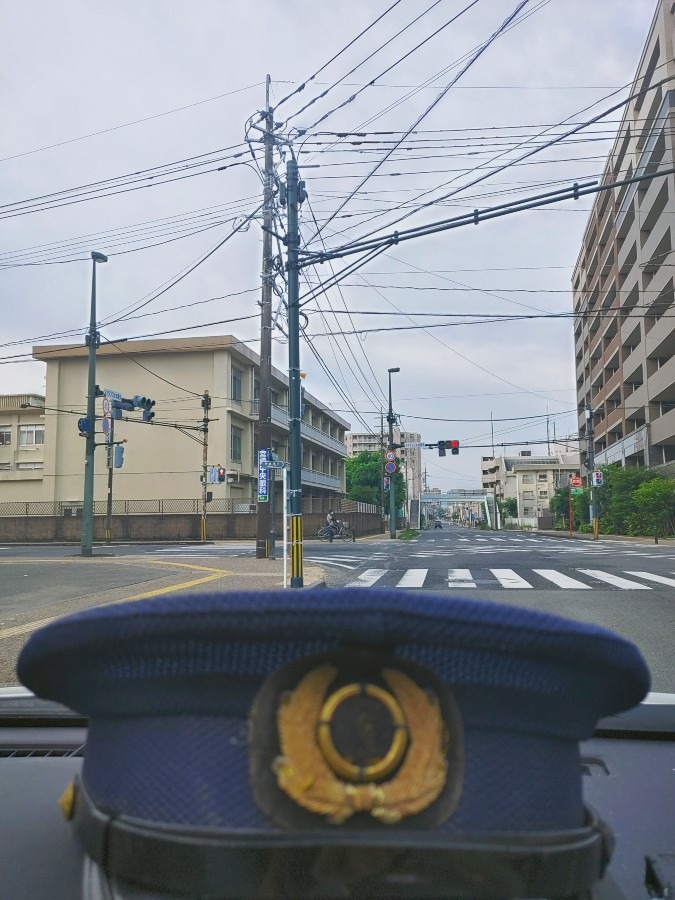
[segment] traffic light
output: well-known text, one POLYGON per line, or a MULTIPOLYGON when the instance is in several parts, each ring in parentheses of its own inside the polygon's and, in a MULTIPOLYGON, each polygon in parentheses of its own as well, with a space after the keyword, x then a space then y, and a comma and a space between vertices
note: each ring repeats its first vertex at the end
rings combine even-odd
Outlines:
POLYGON ((452 455, 458 455, 459 453, 459 441, 457 440, 451 440, 450 443, 449 441, 452 455))
POLYGON ((446 454, 446 441, 442 440, 438 440, 438 446, 439 456, 443 458, 446 454))
POLYGON ((451 450, 452 455, 459 455, 459 440, 438 440, 438 446, 439 456, 445 456, 447 448, 451 450))
POLYGON ((221 466, 222 467, 218 467, 217 472, 217 476, 219 484, 220 483, 224 482, 226 479, 226 472, 225 468, 221 466))
POLYGON ((598 486, 603 486, 604 481, 603 472, 601 471, 592 471, 592 482, 593 486, 600 487, 598 486))
POLYGON ((87 436, 89 432, 90 428, 90 423, 89 418, 83 417, 78 419, 78 423, 77 423, 80 436, 87 436))
POLYGON ((124 448, 121 444, 114 447, 114 468, 120 468, 123 466, 124 458, 124 448))
POLYGON ((152 409, 155 405, 155 401, 149 398, 139 395, 135 395, 133 399, 134 406, 143 409, 143 422, 151 423, 155 415, 152 409))

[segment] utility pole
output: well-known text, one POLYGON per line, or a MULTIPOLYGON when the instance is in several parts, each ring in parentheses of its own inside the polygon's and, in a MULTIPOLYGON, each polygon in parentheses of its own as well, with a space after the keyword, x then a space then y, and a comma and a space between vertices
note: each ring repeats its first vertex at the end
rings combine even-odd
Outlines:
MULTIPOLYGON (((389 510, 389 531, 391 539, 396 539, 396 515, 395 492, 395 482, 396 470, 392 476, 390 483, 389 510)), ((389 404, 387 420, 389 427, 389 449, 394 451, 394 439, 393 428, 396 418, 393 412, 392 403, 391 374, 401 371, 399 367, 388 369, 389 383, 389 404)))
POLYGON ((586 466, 587 468, 587 484, 590 489, 590 502, 589 507, 590 521, 592 525, 593 537, 594 541, 598 539, 598 522, 595 501, 593 481, 594 459, 594 445, 593 412, 590 406, 585 406, 585 414, 587 425, 587 434, 588 442, 586 466))
MULTIPOLYGON (((267 451, 267 460, 271 459, 272 436, 271 431, 271 388, 272 306, 272 278, 273 182, 273 112, 270 106, 270 74, 266 78, 266 104, 265 109, 266 129, 264 137, 265 154, 264 159, 263 253, 262 270, 260 365, 259 375, 260 381, 259 412, 259 448, 267 451)), ((273 539, 272 533, 274 526, 270 506, 273 501, 263 502, 259 500, 257 505, 256 558, 266 558, 272 555, 270 551, 270 544, 273 539)), ((267 470, 269 479, 272 470, 267 470)), ((274 481, 272 481, 272 491, 274 491, 274 481)))
POLYGON ((299 345, 300 341, 299 290, 299 253, 298 206, 305 200, 304 182, 299 181, 297 161, 292 156, 287 162, 287 235, 288 321, 289 369, 289 454, 290 460, 289 479, 291 568, 290 587, 303 588, 303 545, 301 473, 302 463, 301 416, 301 389, 299 345))
POLYGON ((89 330, 86 337, 86 344, 88 348, 88 376, 87 409, 88 429, 86 433, 85 464, 83 502, 83 517, 81 541, 81 556, 91 557, 93 548, 94 512, 94 473, 95 435, 96 363, 96 352, 99 342, 96 317, 96 264, 108 262, 108 257, 96 251, 92 251, 92 277, 89 330))
POLYGON ((113 500, 113 480, 114 458, 114 423, 115 419, 111 415, 109 429, 109 437, 107 449, 108 482, 107 505, 106 530, 106 543, 111 544, 113 500))
POLYGON ((202 463, 202 511, 200 527, 200 539, 206 542, 206 527, 207 513, 208 491, 208 437, 209 413, 211 406, 211 399, 208 390, 205 390, 201 400, 203 412, 203 417, 201 429, 203 433, 202 448, 203 446, 202 463))
MULTIPOLYGON (((384 510, 385 506, 384 497, 384 483, 385 471, 384 467, 385 463, 385 457, 384 426, 383 428, 384 416, 383 412, 381 409, 380 418, 380 471, 381 475, 380 480, 380 500, 382 517, 384 517, 384 510)), ((391 483, 392 479, 390 479, 390 491, 391 489, 391 483)), ((384 520, 382 520, 383 525, 384 520)))

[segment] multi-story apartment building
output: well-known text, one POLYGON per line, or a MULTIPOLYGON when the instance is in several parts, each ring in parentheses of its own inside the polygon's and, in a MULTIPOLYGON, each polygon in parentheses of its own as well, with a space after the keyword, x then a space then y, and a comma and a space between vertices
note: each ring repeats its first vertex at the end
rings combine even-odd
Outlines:
MULTIPOLYGON (((580 435, 590 438, 589 424, 592 420, 595 465, 618 462, 624 465, 661 465, 675 460, 675 317, 672 312, 674 298, 675 178, 672 174, 598 193, 592 208, 573 275, 576 379, 580 435)), ((673 113, 675 102, 674 72, 675 4, 662 0, 656 10, 631 92, 636 96, 625 109, 618 134, 603 170, 604 184, 673 167, 675 163, 675 135, 673 113)), ((582 442, 582 462, 586 465, 586 445, 582 442)))
MULTIPOLYGON (((257 499, 259 356, 232 336, 137 341, 122 346, 103 344, 97 351, 97 382, 100 388, 117 392, 127 399, 139 394, 155 400, 153 424, 144 424, 140 413, 125 412, 123 420, 114 422, 114 440, 126 439, 123 467, 114 470, 116 499, 192 499, 201 497, 203 394, 208 390, 211 400, 208 433, 208 465, 226 468, 226 481, 209 486, 215 498, 231 498, 233 510, 248 509, 257 499)), ((84 443, 78 434, 77 419, 86 412, 88 349, 82 346, 34 347, 33 357, 46 363, 44 477, 41 499, 66 502, 81 500, 83 490, 84 443)), ((345 490, 345 432, 350 426, 306 389, 301 429, 303 450, 302 477, 303 499, 341 497, 345 490)), ((288 459, 288 379, 281 371, 272 369, 272 449, 283 459, 288 459)), ((105 499, 107 488, 106 448, 102 446, 96 451, 95 476, 95 500, 105 499)), ((104 443, 101 420, 97 422, 97 443, 104 443)), ((97 416, 103 416, 103 397, 96 400, 97 416)))
POLYGON ((570 476, 578 473, 580 465, 579 454, 562 452, 533 456, 531 451, 521 451, 517 456, 482 457, 481 464, 482 486, 484 490, 492 492, 498 502, 511 498, 517 499, 518 509, 518 517, 524 525, 528 519, 530 524, 535 524, 537 519, 547 515, 549 511, 549 502, 557 487, 568 485, 570 476))
MULTIPOLYGON (((395 451, 401 462, 400 469, 403 474, 406 484, 407 501, 418 499, 422 490, 422 450, 418 447, 403 447, 395 451)), ((354 456, 363 451, 374 452, 379 452, 388 445, 388 432, 382 435, 378 433, 349 432, 345 437, 348 456, 354 456)), ((399 426, 394 426, 394 443, 412 443, 419 444, 422 438, 419 434, 402 431, 399 426)))
POLYGON ((43 467, 43 457, 45 426, 44 412, 40 409, 44 404, 44 396, 32 394, 13 394, 0 396, 0 499, 7 501, 28 501, 42 499, 43 467))

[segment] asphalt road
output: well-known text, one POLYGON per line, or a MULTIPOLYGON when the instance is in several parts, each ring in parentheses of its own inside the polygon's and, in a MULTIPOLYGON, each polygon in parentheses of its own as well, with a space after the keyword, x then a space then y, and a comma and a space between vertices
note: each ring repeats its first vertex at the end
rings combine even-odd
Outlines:
POLYGON ((601 625, 636 642, 652 670, 653 691, 675 692, 675 665, 672 648, 675 631, 675 545, 631 542, 571 540, 565 537, 508 532, 485 532, 451 526, 422 532, 416 540, 321 544, 312 543, 305 548, 305 558, 324 567, 328 585, 399 587, 527 607, 601 625))
MULTIPOLYGON (((601 625, 628 637, 640 647, 652 671, 654 691, 675 692, 675 665, 672 660, 672 637, 675 632, 675 545, 632 542, 571 540, 566 537, 509 532, 487 532, 451 527, 423 532, 415 541, 390 540, 386 537, 328 544, 312 540, 304 542, 305 563, 322 566, 328 586, 395 587, 529 607, 601 625)), ((78 556, 79 548, 58 546, 0 546, 0 575, 3 585, 0 601, 0 685, 26 635, 43 619, 91 605, 157 593, 215 578, 210 588, 218 589, 219 571, 235 560, 242 571, 255 556, 254 542, 227 542, 218 544, 128 545, 95 548, 96 559, 84 560, 78 556)))

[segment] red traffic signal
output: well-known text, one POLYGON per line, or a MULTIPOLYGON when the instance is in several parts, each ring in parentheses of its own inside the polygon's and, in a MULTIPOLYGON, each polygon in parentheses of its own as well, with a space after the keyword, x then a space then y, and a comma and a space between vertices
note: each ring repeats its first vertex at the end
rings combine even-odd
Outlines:
POLYGON ((459 454, 459 441, 457 440, 452 440, 448 443, 450 443, 451 452, 454 456, 459 454))
POLYGON ((439 440, 438 443, 439 456, 446 456, 446 449, 450 449, 452 454, 457 456, 459 453, 459 440, 439 440))
POLYGON ((221 483, 225 481, 226 477, 226 471, 224 467, 218 467, 217 472, 218 482, 221 483))

